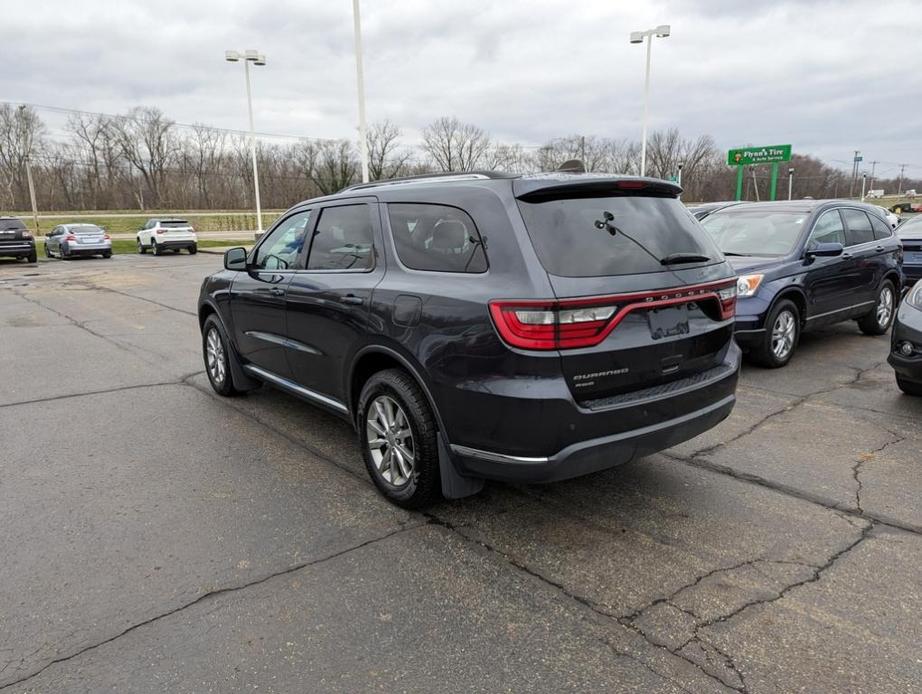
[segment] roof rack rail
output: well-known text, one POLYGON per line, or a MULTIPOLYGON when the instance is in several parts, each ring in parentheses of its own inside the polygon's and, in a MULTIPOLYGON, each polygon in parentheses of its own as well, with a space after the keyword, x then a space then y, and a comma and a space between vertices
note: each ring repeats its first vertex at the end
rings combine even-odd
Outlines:
POLYGON ((501 179, 515 178, 516 174, 488 171, 473 171, 471 172, 449 172, 417 175, 390 179, 386 179, 365 183, 355 184, 342 189, 338 193, 394 185, 400 185, 424 183, 432 183, 454 181, 501 179))

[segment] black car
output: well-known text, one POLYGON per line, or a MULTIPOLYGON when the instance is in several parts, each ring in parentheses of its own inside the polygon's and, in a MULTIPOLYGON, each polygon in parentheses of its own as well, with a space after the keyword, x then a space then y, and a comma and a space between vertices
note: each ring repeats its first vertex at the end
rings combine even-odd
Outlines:
POLYGON ((24 258, 31 263, 37 262, 37 255, 35 243, 33 236, 27 229, 22 220, 14 217, 0 217, 0 257, 7 257, 24 258))
POLYGON ((891 349, 888 361, 895 371, 897 383, 901 390, 910 395, 922 396, 922 282, 918 282, 908 293, 900 307, 893 327, 891 349))
POLYGON ((792 358, 802 331, 854 318, 864 334, 884 335, 893 321, 902 280, 901 269, 902 249, 897 236, 871 206, 843 200, 804 200, 745 204, 725 209, 706 218, 702 223, 739 273, 736 340, 756 363, 771 368, 784 366, 792 358))
POLYGON ((207 372, 215 391, 226 396, 265 381, 348 419, 356 427, 369 475, 385 496, 404 506, 421 506, 443 494, 452 499, 478 491, 484 480, 556 481, 607 468, 682 442, 716 425, 734 406, 740 353, 732 338, 736 282, 733 270, 677 198, 681 188, 660 180, 557 173, 529 176, 478 174, 433 177, 354 186, 332 196, 306 201, 287 211, 249 254, 237 248, 225 254, 225 270, 204 280, 198 307, 207 372))
POLYGON ((742 203, 735 201, 725 201, 721 202, 715 202, 705 203, 689 206, 688 210, 696 219, 701 220, 718 211, 742 203))
POLYGON ((922 278, 922 215, 910 218, 897 227, 896 233, 900 240, 904 251, 903 266, 904 281, 908 284, 913 284, 922 278))

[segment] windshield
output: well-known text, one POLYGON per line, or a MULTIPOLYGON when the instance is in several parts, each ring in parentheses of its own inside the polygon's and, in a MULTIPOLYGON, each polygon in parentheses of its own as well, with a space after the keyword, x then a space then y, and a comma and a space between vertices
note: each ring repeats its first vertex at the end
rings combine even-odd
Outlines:
POLYGON ((572 277, 594 277, 659 272, 672 268, 696 264, 722 262, 720 253, 681 202, 674 198, 630 196, 551 199, 540 202, 517 201, 534 247, 544 268, 553 275, 572 277))
POLYGON ((809 214, 807 212, 758 209, 748 209, 730 208, 706 217, 701 223, 723 252, 728 255, 755 256, 768 256, 773 257, 786 255, 793 251, 809 214))
POLYGON ((896 231, 899 237, 910 236, 916 237, 918 236, 922 236, 922 215, 919 215, 910 219, 899 226, 896 231))

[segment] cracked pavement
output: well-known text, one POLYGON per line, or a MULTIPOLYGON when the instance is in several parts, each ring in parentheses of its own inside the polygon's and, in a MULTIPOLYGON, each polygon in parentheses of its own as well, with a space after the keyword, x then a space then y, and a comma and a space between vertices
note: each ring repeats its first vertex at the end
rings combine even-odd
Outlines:
POLYGON ((806 337, 792 365, 778 372, 744 367, 737 408, 726 422, 692 441, 616 470, 549 486, 488 485, 481 495, 414 514, 391 507, 373 491, 348 425, 270 388, 230 401, 213 396, 202 371, 195 305, 200 279, 220 265, 220 257, 199 255, 0 265, 0 505, 5 533, 0 537, 0 692, 159 691, 627 691, 658 692, 917 691, 922 676, 922 401, 899 395, 886 362, 887 338, 865 338, 849 323, 806 337))

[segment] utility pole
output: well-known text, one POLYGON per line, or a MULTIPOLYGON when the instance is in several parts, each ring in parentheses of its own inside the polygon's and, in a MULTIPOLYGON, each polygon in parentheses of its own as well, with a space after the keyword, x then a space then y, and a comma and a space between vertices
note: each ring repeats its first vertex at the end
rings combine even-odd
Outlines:
POLYGON ((900 167, 900 171, 898 187, 898 196, 902 195, 902 187, 904 172, 906 165, 901 163, 900 167))
POLYGON ((859 163, 861 160, 860 151, 854 150, 853 165, 849 189, 849 198, 852 198, 854 194, 854 187, 857 180, 859 163))
POLYGON ((36 236, 40 235, 40 231, 37 211, 36 196, 32 173, 31 166, 31 156, 30 154, 26 156, 25 163, 28 185, 30 196, 36 236))
POLYGON ((874 186, 875 176, 876 164, 880 162, 876 161, 871 161, 872 167, 870 176, 870 180, 868 188, 873 190, 874 186))
POLYGON ((586 159, 585 140, 585 136, 580 136, 580 145, 581 155, 580 157, 583 164, 584 168, 586 168, 586 159))

